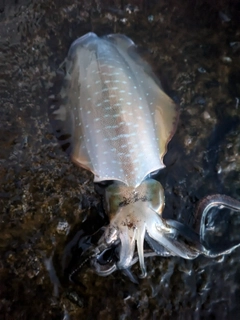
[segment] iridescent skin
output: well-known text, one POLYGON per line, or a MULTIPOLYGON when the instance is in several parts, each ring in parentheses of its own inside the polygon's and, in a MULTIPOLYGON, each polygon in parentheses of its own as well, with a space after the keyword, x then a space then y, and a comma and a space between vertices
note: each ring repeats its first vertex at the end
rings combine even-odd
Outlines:
POLYGON ((74 42, 71 46, 66 62, 66 87, 61 91, 62 100, 66 97, 67 103, 60 106, 58 110, 54 111, 55 119, 61 121, 62 131, 71 135, 69 141, 71 145, 71 158, 77 164, 93 172, 95 182, 110 180, 120 181, 129 186, 138 187, 148 174, 164 167, 162 159, 166 152, 167 144, 174 132, 177 124, 178 114, 176 106, 173 102, 161 89, 149 66, 137 55, 136 48, 133 42, 123 35, 110 35, 100 39, 93 33, 89 33, 74 42))
MULTIPOLYGON (((153 73, 150 66, 138 55, 136 45, 126 36, 117 34, 99 38, 93 33, 89 33, 74 42, 71 46, 65 63, 66 69, 65 86, 60 93, 63 103, 59 106, 52 105, 50 112, 55 122, 56 132, 63 145, 67 146, 72 160, 78 165, 91 171, 94 175, 94 182, 100 182, 110 180, 115 182, 105 190, 105 205, 110 219, 110 223, 99 242, 99 246, 86 253, 86 260, 90 259, 97 273, 101 275, 108 275, 116 269, 126 269, 136 262, 135 247, 137 242, 138 257, 143 277, 146 273, 144 262, 144 257, 149 255, 144 253, 143 244, 145 238, 155 253, 164 256, 177 255, 187 259, 192 259, 205 252, 196 234, 189 232, 186 227, 177 222, 164 220, 161 216, 164 205, 164 196, 163 189, 159 182, 149 178, 150 174, 164 167, 163 158, 167 150, 167 145, 176 130, 178 115, 178 111, 175 104, 163 91, 159 82, 153 73), (102 267, 97 261, 102 252, 116 245, 119 253, 118 260, 102 267), (176 239, 178 235, 184 235, 185 231, 193 241, 192 246, 176 239)), ((233 200, 238 209, 240 209, 239 201, 233 200)), ((215 205, 214 195, 211 201, 215 205)))

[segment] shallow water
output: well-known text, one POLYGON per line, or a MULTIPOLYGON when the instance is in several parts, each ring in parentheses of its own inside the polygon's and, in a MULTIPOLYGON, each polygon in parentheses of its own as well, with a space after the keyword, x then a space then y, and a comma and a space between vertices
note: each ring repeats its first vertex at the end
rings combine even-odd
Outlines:
MULTIPOLYGON (((240 105, 240 67, 240 29, 239 24, 240 6, 237 1, 187 1, 180 5, 178 1, 139 1, 139 11, 133 10, 137 1, 132 1, 131 13, 121 9, 119 1, 104 1, 105 6, 96 0, 91 7, 86 0, 74 4, 70 1, 22 1, 0 4, 0 208, 1 220, 0 247, 1 252, 0 277, 0 316, 4 319, 77 319, 130 319, 227 319, 240 315, 240 268, 239 249, 222 258, 216 259, 199 258, 193 261, 187 261, 180 258, 149 258, 146 262, 148 277, 140 281, 139 286, 132 283, 119 271, 106 278, 99 277, 88 270, 79 276, 86 289, 63 281, 60 265, 64 248, 81 226, 89 235, 95 228, 89 224, 89 216, 100 224, 106 222, 101 203, 101 198, 94 190, 91 174, 73 165, 58 145, 48 119, 47 108, 49 91, 59 66, 64 59, 72 41, 91 30, 100 35, 113 32, 121 32, 133 39, 135 43, 149 50, 156 70, 160 75, 166 92, 179 103, 181 112, 177 132, 169 145, 168 152, 164 160, 167 167, 158 175, 166 192, 166 206, 164 215, 194 226, 194 209, 198 200, 208 194, 225 193, 240 200, 240 105), (52 262, 63 285, 58 286, 51 266, 52 262), (71 302, 75 296, 77 303, 71 302)), ((239 217, 232 215, 227 225, 227 230, 234 230, 234 235, 239 234, 239 217)), ((219 224, 226 224, 227 212, 219 211, 223 219, 219 224)), ((133 268, 135 275, 140 272, 137 264, 133 268)))

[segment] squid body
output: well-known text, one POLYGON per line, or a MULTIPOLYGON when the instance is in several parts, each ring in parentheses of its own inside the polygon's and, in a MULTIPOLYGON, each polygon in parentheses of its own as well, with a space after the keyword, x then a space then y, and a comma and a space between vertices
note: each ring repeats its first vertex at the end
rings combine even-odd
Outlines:
MULTIPOLYGON (((73 162, 90 171, 94 174, 94 182, 112 181, 105 189, 104 203, 110 222, 99 241, 98 246, 88 253, 96 272, 101 275, 108 275, 116 269, 127 269, 139 259, 143 277, 146 273, 144 262, 144 256, 151 255, 144 250, 144 239, 156 254, 166 256, 176 255, 188 259, 192 259, 203 253, 210 255, 208 251, 204 248, 194 232, 177 222, 164 220, 161 215, 164 207, 164 194, 162 186, 158 181, 150 178, 151 173, 164 168, 163 157, 167 150, 167 145, 176 130, 178 118, 178 110, 175 104, 163 91, 159 81, 148 64, 141 58, 135 45, 128 37, 118 34, 112 34, 99 38, 95 33, 88 33, 72 43, 65 63, 66 73, 64 83, 60 93, 60 105, 52 104, 50 108, 50 115, 53 120, 56 134, 63 147, 68 151, 73 162), (113 247, 117 248, 117 258, 102 266, 98 261, 98 257, 107 250, 113 247), (192 246, 178 239, 179 235, 188 237, 192 242, 192 246), (134 255, 136 244, 138 256, 134 255)), ((232 198, 219 196, 217 204, 215 195, 208 202, 205 200, 201 213, 210 205, 225 205, 235 209, 240 210, 240 203, 232 198)))

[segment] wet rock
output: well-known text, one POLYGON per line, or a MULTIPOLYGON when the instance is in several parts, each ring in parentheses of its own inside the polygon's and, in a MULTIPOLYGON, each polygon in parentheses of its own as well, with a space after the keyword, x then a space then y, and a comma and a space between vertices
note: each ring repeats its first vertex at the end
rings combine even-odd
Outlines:
POLYGON ((230 42, 230 46, 233 50, 234 53, 238 52, 240 49, 240 42, 238 41, 233 41, 235 42, 230 42))
POLYGON ((235 69, 237 70, 233 70, 229 75, 228 80, 228 87, 230 92, 233 96, 234 97, 240 97, 240 69, 235 69))
POLYGON ((201 67, 199 67, 198 70, 199 73, 206 73, 207 72, 205 68, 201 67))
POLYGON ((192 104, 201 105, 205 105, 206 103, 206 99, 202 96, 196 96, 194 97, 192 102, 194 103, 192 104))
MULTIPOLYGON (((84 219, 88 221, 87 228, 90 233, 97 218, 103 216, 101 198, 94 190, 91 175, 84 170, 75 167, 58 146, 52 133, 47 114, 48 89, 54 81, 54 77, 73 40, 90 31, 100 34, 115 32, 126 34, 137 43, 150 51, 154 70, 167 79, 167 87, 176 94, 181 108, 180 122, 177 132, 169 145, 167 156, 171 159, 170 164, 161 174, 166 196, 166 209, 164 213, 192 225, 194 221, 194 212, 197 200, 208 194, 222 192, 239 198, 240 191, 239 124, 234 117, 239 118, 239 107, 236 99, 240 99, 239 43, 239 1, 214 1, 206 0, 181 2, 174 0, 128 2, 134 8, 137 4, 141 10, 130 14, 123 10, 121 1, 84 1, 27 0, 0 2, 0 44, 1 48, 0 77, 0 213, 1 217, 0 252, 1 256, 0 271, 0 317, 7 319, 80 319, 159 319, 183 319, 200 318, 232 319, 239 314, 239 292, 240 280, 239 249, 220 260, 200 257, 194 261, 185 261, 181 259, 157 257, 146 259, 147 278, 139 281, 139 285, 132 284, 119 271, 106 278, 98 277, 88 268, 79 276, 86 288, 83 294, 78 287, 64 278, 62 272, 62 256, 65 245, 74 230, 80 231, 84 219), (48 271, 44 265, 44 258, 52 255, 60 285, 58 298, 54 297, 53 286, 48 271), (225 66, 220 57, 229 57, 233 61, 225 66), (96 214, 92 216, 85 208, 95 208, 96 214), (219 17, 219 11, 228 17, 219 17), (149 24, 148 16, 155 19, 149 24), (229 125, 224 119, 230 119, 229 125)), ((139 274, 138 264, 131 268, 135 275, 139 274)), ((229 222, 232 227, 238 221, 236 217, 229 222)), ((99 224, 103 225, 106 219, 100 218, 99 224)))
POLYGON ((230 57, 226 56, 225 56, 221 58, 222 62, 226 64, 230 64, 232 61, 232 59, 230 57))
POLYGON ((59 221, 57 227, 57 229, 56 229, 59 234, 65 234, 67 235, 69 233, 70 227, 67 221, 59 221))

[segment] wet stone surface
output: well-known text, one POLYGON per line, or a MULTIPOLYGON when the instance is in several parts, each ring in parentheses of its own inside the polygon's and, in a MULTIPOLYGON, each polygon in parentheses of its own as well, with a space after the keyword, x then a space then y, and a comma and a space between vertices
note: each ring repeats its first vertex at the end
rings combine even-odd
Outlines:
MULTIPOLYGON (((239 26, 240 6, 238 1, 186 1, 182 4, 178 1, 130 1, 126 11, 120 1, 93 1, 39 1, 23 0, 17 1, 0 2, 0 209, 1 221, 0 244, 0 315, 1 319, 180 319, 228 319, 240 316, 240 269, 239 248, 227 256, 216 259, 199 258, 190 262, 179 258, 150 258, 146 260, 148 276, 136 285, 132 283, 119 271, 106 278, 99 277, 87 269, 78 276, 85 287, 68 283, 62 274, 62 259, 66 246, 74 237, 82 234, 83 222, 88 220, 86 231, 92 233, 97 225, 106 223, 100 196, 95 192, 91 174, 73 165, 58 145, 49 122, 47 110, 49 92, 60 64, 64 59, 72 41, 91 30, 100 35, 116 32, 127 34, 138 45, 148 49, 156 72, 160 75, 165 91, 179 103, 181 112, 178 129, 170 144, 164 161, 167 166, 159 175, 165 190, 167 204, 163 215, 194 226, 194 211, 197 201, 208 194, 225 193, 239 200, 240 194, 240 89, 239 26)), ((240 218, 235 214, 229 219, 235 234, 239 234, 240 218)), ((137 263, 132 269, 136 275, 140 272, 137 263)))

